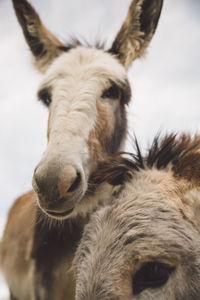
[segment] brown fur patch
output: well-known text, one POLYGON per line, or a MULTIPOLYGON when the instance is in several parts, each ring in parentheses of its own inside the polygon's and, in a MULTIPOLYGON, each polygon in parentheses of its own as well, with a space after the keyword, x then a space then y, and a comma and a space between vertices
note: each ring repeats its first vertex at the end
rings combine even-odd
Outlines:
POLYGON ((33 262, 31 258, 31 252, 33 240, 34 230, 34 226, 37 208, 36 200, 37 196, 36 196, 35 192, 32 191, 18 198, 10 210, 2 241, 2 249, 1 266, 12 296, 21 299, 32 299, 31 273, 33 262))
POLYGON ((193 153, 189 153, 182 158, 183 159, 177 160, 177 161, 173 168, 174 174, 178 177, 184 177, 187 181, 191 181, 192 182, 196 185, 196 184, 199 185, 200 183, 200 153, 196 152, 191 152, 193 153))
MULTIPOLYGON (((124 140, 126 132, 127 124, 125 108, 125 104, 126 104, 130 101, 131 93, 130 87, 127 81, 127 83, 120 87, 120 93, 118 99, 112 99, 109 101, 114 101, 115 109, 113 113, 113 108, 109 110, 99 103, 97 103, 97 107, 98 115, 95 129, 91 132, 89 137, 88 146, 90 153, 91 157, 93 157, 93 161, 100 161, 105 160, 108 156, 112 155, 118 151, 119 151, 121 144, 124 140)), ((96 169, 96 166, 93 167, 96 169)))
MULTIPOLYGON (((112 136, 112 133, 114 129, 114 117, 115 116, 111 115, 112 111, 108 112, 105 108, 97 103, 97 107, 98 115, 96 125, 96 127, 90 134, 88 142, 88 146, 90 153, 90 155, 93 159, 93 164, 96 160, 96 162, 101 161, 107 157, 106 148, 107 141, 110 136, 112 136)), ((97 165, 94 165, 94 169, 96 169, 97 165)))
MULTIPOLYGON (((34 191, 31 191, 19 197, 15 202, 11 208, 9 212, 8 219, 4 232, 4 239, 2 245, 2 261, 6 260, 7 258, 7 254, 9 250, 13 249, 14 248, 10 247, 11 240, 13 236, 18 235, 18 239, 20 240, 20 236, 22 235, 24 240, 24 234, 26 235, 25 231, 27 231, 27 236, 31 237, 31 232, 33 228, 35 215, 36 215, 36 211, 37 207, 36 202, 36 197, 37 197, 34 191), (27 223, 26 229, 22 234, 22 228, 23 230, 24 223, 16 225, 17 220, 15 216, 20 216, 21 214, 21 219, 23 219, 23 215, 26 218, 27 223), (26 212, 29 211, 28 215, 26 212)), ((15 250, 17 249, 14 246, 15 250)))

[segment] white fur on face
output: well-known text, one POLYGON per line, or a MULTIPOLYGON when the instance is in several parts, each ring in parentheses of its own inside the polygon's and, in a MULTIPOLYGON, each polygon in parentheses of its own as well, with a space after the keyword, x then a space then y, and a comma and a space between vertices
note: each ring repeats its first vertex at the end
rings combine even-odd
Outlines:
MULTIPOLYGON (((104 91, 110 88, 112 82, 122 84, 127 82, 127 78, 125 69, 116 58, 110 54, 103 51, 91 48, 78 47, 64 53, 54 61, 47 71, 44 79, 40 87, 40 91, 48 89, 51 95, 51 102, 49 110, 48 137, 48 146, 37 168, 37 172, 41 174, 49 174, 48 168, 54 166, 63 170, 64 181, 71 176, 74 171, 81 175, 81 186, 74 195, 79 202, 87 189, 87 184, 90 174, 94 171, 99 159, 105 158, 106 152, 99 140, 99 136, 112 138, 115 122, 115 118, 114 114, 120 107, 119 101, 101 97, 104 91)), ((32 186, 36 186, 34 180, 32 186)))
POLYGON ((110 106, 111 104, 104 99, 100 99, 103 91, 106 87, 109 88, 110 80, 124 82, 126 78, 126 72, 123 66, 113 57, 109 54, 94 48, 89 48, 79 47, 68 52, 70 53, 63 53, 50 67, 47 72, 44 80, 40 88, 41 89, 45 87, 50 88, 52 95, 52 102, 50 106, 49 124, 48 131, 49 143, 47 152, 52 156, 57 153, 64 154, 67 160, 68 154, 70 159, 75 156, 77 161, 84 158, 80 156, 80 153, 88 159, 88 152, 87 145, 89 133, 94 129, 97 119, 97 101, 104 102, 104 105, 110 106))

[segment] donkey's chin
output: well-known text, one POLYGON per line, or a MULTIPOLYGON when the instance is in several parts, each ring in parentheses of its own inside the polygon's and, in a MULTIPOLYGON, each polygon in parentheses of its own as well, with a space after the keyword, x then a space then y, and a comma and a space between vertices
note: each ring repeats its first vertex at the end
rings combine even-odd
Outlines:
POLYGON ((45 213, 52 218, 59 219, 65 219, 70 217, 71 216, 74 209, 73 207, 72 209, 66 210, 68 211, 61 212, 51 211, 45 210, 45 213))

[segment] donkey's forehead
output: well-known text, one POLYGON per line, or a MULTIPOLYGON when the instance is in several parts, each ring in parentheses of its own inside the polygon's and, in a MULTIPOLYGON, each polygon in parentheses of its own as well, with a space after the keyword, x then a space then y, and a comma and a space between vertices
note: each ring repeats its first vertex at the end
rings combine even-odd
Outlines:
POLYGON ((187 191, 189 185, 187 181, 183 179, 177 179, 174 175, 173 171, 169 168, 168 170, 159 170, 155 168, 151 169, 141 170, 135 173, 131 181, 126 183, 124 188, 119 196, 119 200, 115 201, 116 211, 120 210, 118 211, 119 215, 123 219, 124 217, 123 212, 126 212, 126 210, 130 210, 134 213, 138 209, 145 208, 147 211, 147 217, 148 215, 148 209, 156 211, 161 210, 165 210, 165 206, 169 211, 169 215, 172 212, 177 212, 181 211, 182 217, 189 221, 194 223, 196 219, 195 216, 195 210, 197 199, 199 194, 195 193, 195 198, 190 195, 187 191))
POLYGON ((145 203, 150 196, 152 203, 158 199, 162 201, 167 201, 170 206, 174 207, 174 204, 181 204, 183 199, 181 198, 186 191, 187 191, 188 185, 187 181, 183 179, 181 180, 176 178, 170 165, 165 169, 160 169, 154 168, 142 170, 142 169, 134 173, 132 179, 126 183, 126 186, 122 192, 123 197, 127 197, 127 202, 132 200, 131 194, 135 198, 136 194, 138 199, 142 199, 145 203), (180 201, 176 202, 178 198, 180 201))
MULTIPOLYGON (((166 232, 164 239, 167 239, 167 233, 168 235, 168 239, 180 245, 186 241, 191 232, 196 232, 197 228, 195 221, 195 199, 191 200, 192 196, 187 194, 184 190, 187 186, 185 182, 177 181, 172 172, 153 169, 154 170, 143 170, 137 173, 131 182, 128 182, 124 189, 119 196, 119 197, 112 207, 112 212, 114 223, 117 219, 117 223, 122 225, 121 229, 126 233, 125 227, 129 231, 135 232, 145 230, 150 234, 149 240, 151 240, 151 234, 155 236, 155 242, 159 244, 159 239, 166 232), (186 200, 186 195, 188 196, 186 200)), ((133 239, 137 244, 137 239, 133 239)))
POLYGON ((115 81, 119 81, 124 82, 127 78, 125 69, 121 63, 112 55, 99 49, 93 48, 88 48, 80 46, 79 47, 72 49, 68 52, 65 52, 58 57, 47 70, 46 75, 44 81, 50 82, 58 78, 62 78, 70 75, 75 76, 80 76, 84 79, 90 78, 109 79, 115 81))
MULTIPOLYGON (((149 240, 153 241, 152 236, 155 237, 154 241, 160 245, 159 236, 162 238, 164 233, 168 234, 170 240, 181 245, 191 232, 196 232, 194 204, 191 200, 191 195, 187 195, 190 199, 185 199, 184 191, 180 191, 184 188, 184 182, 179 184, 173 176, 171 172, 167 172, 154 169, 156 170, 143 170, 135 174, 134 178, 129 182, 127 182, 121 192, 110 207, 108 207, 104 210, 99 211, 99 217, 93 220, 97 223, 100 222, 104 232, 109 229, 110 231, 108 242, 109 244, 114 231, 113 239, 117 238, 117 234, 125 238, 130 234, 134 233, 134 234, 147 232, 146 239, 150 233, 149 240)), ((140 234, 137 239, 133 236, 134 244, 142 240, 140 234)), ((167 237, 164 234, 164 239, 167 237)))

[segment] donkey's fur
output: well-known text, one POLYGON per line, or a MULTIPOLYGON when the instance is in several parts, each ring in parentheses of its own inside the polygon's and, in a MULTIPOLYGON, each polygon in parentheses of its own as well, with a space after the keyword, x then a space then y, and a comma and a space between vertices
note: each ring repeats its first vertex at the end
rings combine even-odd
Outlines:
POLYGON ((25 0, 12 0, 16 14, 27 42, 35 58, 36 66, 44 75, 38 94, 40 99, 49 109, 48 133, 47 131, 48 143, 47 148, 35 170, 33 178, 33 185, 35 192, 31 192, 19 198, 11 209, 9 215, 3 238, 2 255, 2 267, 13 298, 20 300, 51 300, 74 299, 75 284, 71 267, 76 247, 81 237, 84 226, 88 221, 88 214, 98 206, 109 201, 115 189, 109 184, 101 184, 94 189, 92 175, 97 170, 100 163, 123 148, 127 127, 125 107, 130 100, 131 95, 129 83, 127 77, 127 69, 131 64, 133 60, 142 55, 155 31, 162 6, 162 0, 135 0, 131 6, 126 20, 112 46, 108 51, 93 47, 86 47, 77 42, 65 45, 46 29, 33 7, 25 0), (123 42, 128 46, 123 48, 123 42))
POLYGON ((84 232, 83 237, 76 254, 75 261, 77 281, 76 300, 98 300, 102 299, 109 300, 149 299, 164 300, 198 300, 200 296, 200 169, 200 136, 191 137, 187 135, 176 137, 176 135, 169 135, 163 139, 156 137, 147 155, 143 158, 137 144, 137 155, 132 154, 132 159, 119 157, 105 164, 97 178, 97 182, 105 180, 113 184, 122 184, 121 190, 111 205, 103 208, 93 215, 84 232))

